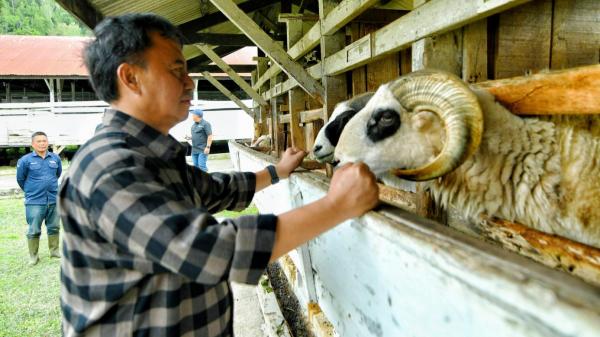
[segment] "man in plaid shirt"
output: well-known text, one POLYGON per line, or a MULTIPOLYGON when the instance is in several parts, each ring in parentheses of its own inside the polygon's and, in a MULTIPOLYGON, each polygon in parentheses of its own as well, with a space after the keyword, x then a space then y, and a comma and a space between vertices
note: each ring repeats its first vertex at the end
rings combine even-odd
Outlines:
POLYGON ((103 20, 95 29, 96 39, 86 48, 85 59, 91 82, 99 98, 111 103, 93 138, 79 150, 61 187, 59 205, 65 234, 63 244, 61 303, 64 336, 232 336, 232 302, 228 281, 255 283, 269 262, 344 220, 361 215, 376 204, 378 191, 373 175, 364 164, 349 164, 339 169, 332 179, 330 190, 325 197, 313 203, 277 216, 269 215, 245 216, 218 222, 210 214, 224 209, 237 210, 248 206, 256 192, 288 176, 299 164, 306 153, 293 148, 287 149, 277 165, 255 173, 207 174, 185 163, 185 149, 167 133, 176 124, 186 119, 194 87, 187 71, 180 34, 168 21, 151 14, 131 14, 103 20))

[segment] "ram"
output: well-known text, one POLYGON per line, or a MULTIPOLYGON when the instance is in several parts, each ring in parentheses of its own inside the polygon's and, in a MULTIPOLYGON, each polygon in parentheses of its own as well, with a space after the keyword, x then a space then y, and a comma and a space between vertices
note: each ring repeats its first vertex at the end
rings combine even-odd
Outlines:
POLYGON ((561 125, 535 118, 520 118, 503 107, 486 91, 466 84, 454 75, 437 71, 425 70, 408 74, 380 87, 363 109, 346 124, 335 150, 335 159, 341 163, 363 161, 378 175, 391 171, 398 177, 416 181, 424 181, 436 202, 445 207, 452 205, 463 212, 465 216, 476 219, 481 213, 521 223, 544 232, 559 235, 600 248, 600 140, 584 129, 579 129, 569 124, 561 125))

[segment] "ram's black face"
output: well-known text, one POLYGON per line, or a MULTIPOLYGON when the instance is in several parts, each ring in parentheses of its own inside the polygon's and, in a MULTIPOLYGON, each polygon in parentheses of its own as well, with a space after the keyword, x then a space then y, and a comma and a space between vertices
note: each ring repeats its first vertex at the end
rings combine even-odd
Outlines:
POLYGON ((332 146, 336 147, 342 132, 346 125, 349 121, 357 112, 356 110, 349 110, 340 114, 333 120, 328 123, 325 129, 325 134, 332 146))
POLYGON ((400 119, 400 115, 395 110, 387 109, 378 110, 373 113, 367 123, 367 135, 370 140, 374 142, 380 141, 388 137, 393 135, 400 127, 401 123, 400 119))

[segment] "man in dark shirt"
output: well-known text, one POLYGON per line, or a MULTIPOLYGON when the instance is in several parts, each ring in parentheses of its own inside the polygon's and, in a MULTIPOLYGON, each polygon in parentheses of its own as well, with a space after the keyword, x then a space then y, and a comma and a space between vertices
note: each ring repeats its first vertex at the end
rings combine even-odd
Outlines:
POLYGON ((247 207, 256 192, 290 175, 307 153, 293 148, 287 149, 278 164, 256 172, 206 173, 185 163, 185 148, 169 134, 169 130, 188 116, 194 85, 188 74, 180 34, 171 23, 153 14, 131 14, 105 19, 95 27, 96 39, 86 48, 85 59, 92 85, 98 96, 111 104, 104 114, 103 125, 89 141, 80 148, 60 189, 59 205, 64 231, 61 277, 61 303, 64 336, 232 336, 232 298, 228 281, 256 283, 269 262, 344 220, 361 215, 377 203, 378 191, 374 177, 364 164, 350 164, 339 169, 333 177, 329 194, 311 204, 277 215, 255 215, 217 221, 211 214, 224 209, 235 210, 247 207))
POLYGON ((200 109, 193 109, 191 112, 194 123, 191 127, 192 151, 192 161, 194 166, 198 167, 205 172, 208 172, 207 163, 208 154, 209 154, 213 138, 211 124, 203 118, 203 111, 200 109))
POLYGON ((58 179, 62 172, 61 160, 58 155, 48 151, 48 138, 44 132, 35 132, 32 136, 32 145, 33 151, 19 159, 17 163, 17 182, 25 194, 25 208, 28 227, 27 235, 30 260, 29 265, 36 265, 39 260, 38 252, 42 221, 46 223, 50 256, 59 258, 59 219, 56 207, 56 200, 58 185, 58 179))

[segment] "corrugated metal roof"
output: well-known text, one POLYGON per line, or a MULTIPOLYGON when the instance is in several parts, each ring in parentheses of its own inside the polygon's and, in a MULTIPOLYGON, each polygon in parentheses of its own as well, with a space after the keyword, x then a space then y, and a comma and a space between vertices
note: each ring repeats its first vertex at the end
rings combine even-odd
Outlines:
POLYGON ((82 51, 86 42, 91 38, 82 37, 38 36, 0 35, 0 76, 38 76, 42 77, 55 76, 69 77, 70 76, 87 76, 87 72, 84 65, 82 57, 82 51))

